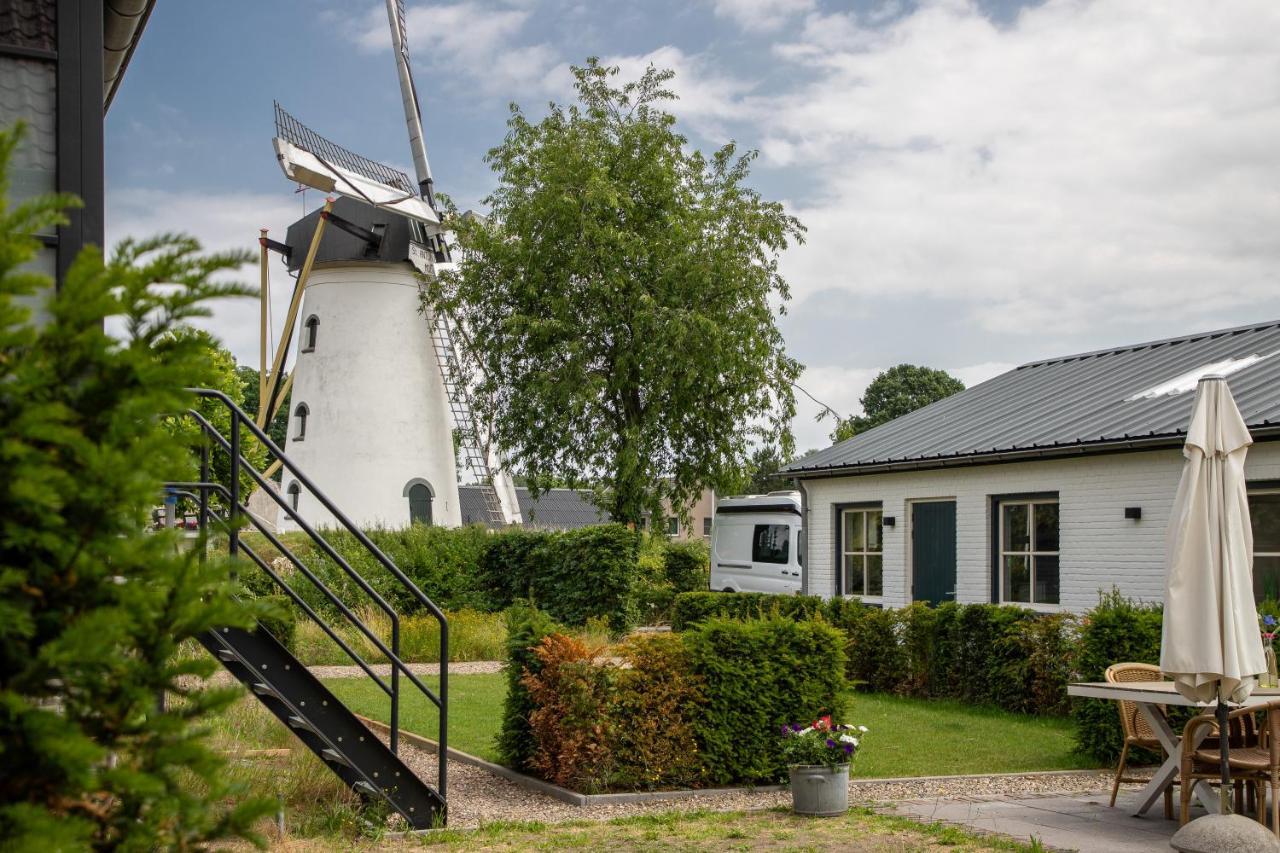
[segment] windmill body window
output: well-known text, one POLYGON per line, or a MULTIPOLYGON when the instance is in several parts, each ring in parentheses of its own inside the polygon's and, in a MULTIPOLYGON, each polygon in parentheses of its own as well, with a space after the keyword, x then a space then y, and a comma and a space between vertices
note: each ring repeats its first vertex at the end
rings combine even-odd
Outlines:
POLYGON ((304 440, 306 433, 306 429, 309 410, 306 404, 299 404, 295 409, 294 414, 296 422, 296 431, 294 437, 295 442, 304 440))
POLYGON ((287 490, 289 506, 296 511, 298 507, 301 488, 297 481, 293 481, 289 486, 287 490))
POLYGON ((304 329, 302 352, 311 352, 315 350, 317 340, 319 319, 316 315, 312 315, 305 320, 304 329))

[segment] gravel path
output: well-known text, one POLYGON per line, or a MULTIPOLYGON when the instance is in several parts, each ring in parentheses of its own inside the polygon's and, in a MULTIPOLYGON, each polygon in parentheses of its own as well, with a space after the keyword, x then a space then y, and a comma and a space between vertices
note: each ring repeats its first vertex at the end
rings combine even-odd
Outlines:
MULTIPOLYGON (((470 662, 452 662, 449 666, 450 675, 465 675, 495 673, 502 671, 503 661, 474 661, 470 662)), ((366 677, 364 670, 354 665, 326 665, 307 667, 311 673, 320 678, 345 678, 366 677)), ((409 664, 409 669, 416 675, 439 675, 439 663, 409 664)), ((391 673, 391 664, 375 664, 370 666, 379 677, 389 677, 391 673)))
MULTIPOLYGON (((368 676, 360 667, 353 665, 321 665, 308 667, 309 671, 318 678, 325 679, 352 678, 364 678, 368 676)), ((495 673, 501 672, 503 665, 501 661, 452 662, 449 667, 450 675, 465 675, 495 673)), ((409 669, 417 676, 433 676, 439 674, 439 663, 434 663, 409 664, 409 669)), ((236 680, 227 670, 218 668, 208 681, 215 685, 232 684, 236 680)), ((371 669, 380 677, 389 678, 391 674, 391 664, 372 664, 371 669)))
MULTIPOLYGON (((790 791, 752 791, 623 804, 573 806, 524 788, 478 767, 454 761, 449 766, 449 823, 452 828, 472 828, 499 820, 557 822, 580 820, 602 820, 647 813, 704 809, 714 811, 756 810, 790 805, 790 791)), ((968 798, 1022 797, 1053 793, 1062 794, 1108 791, 1111 777, 1106 771, 1081 771, 1077 773, 882 781, 850 781, 850 801, 854 804, 872 804, 901 800, 968 798)), ((435 754, 401 741, 401 759, 422 778, 434 785, 438 765, 435 754)))

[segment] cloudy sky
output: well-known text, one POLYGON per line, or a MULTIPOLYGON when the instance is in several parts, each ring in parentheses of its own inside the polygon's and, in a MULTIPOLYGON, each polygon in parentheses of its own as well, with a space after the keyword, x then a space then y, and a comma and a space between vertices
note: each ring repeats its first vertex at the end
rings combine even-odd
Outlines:
MULTIPOLYGON (((865 385, 880 369, 905 361, 948 369, 970 384, 1032 359, 1280 317, 1280 5, 1271 0, 1135 0, 1018 2, 836 2, 832 0, 439 0, 406 0, 411 51, 436 183, 465 207, 477 207, 493 182, 482 155, 501 139, 510 101, 533 112, 570 94, 568 65, 597 54, 633 74, 650 62, 676 70, 677 114, 692 145, 708 150, 730 139, 761 152, 753 180, 766 196, 782 200, 808 226, 808 241, 783 257, 794 298, 781 322, 791 353, 808 367, 800 384, 842 413, 855 413, 865 385)), ((288 223, 323 199, 314 191, 299 195, 280 173, 271 148, 273 99, 332 140, 412 173, 383 6, 378 0, 226 0, 216 3, 159 3, 107 120, 108 238, 183 229, 215 248, 254 247, 259 226, 281 236, 288 223)), ((256 359, 256 303, 222 308, 212 327, 243 360, 256 359)), ((813 422, 817 407, 804 400, 795 427, 800 448, 825 445, 829 425, 813 422)), ((275 302, 284 310, 287 279, 274 268, 275 302)))

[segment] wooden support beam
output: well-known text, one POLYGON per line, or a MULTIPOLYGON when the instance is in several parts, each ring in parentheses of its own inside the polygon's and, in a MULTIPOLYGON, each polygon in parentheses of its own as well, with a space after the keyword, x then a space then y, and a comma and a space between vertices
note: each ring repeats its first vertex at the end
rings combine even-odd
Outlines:
POLYGON ((262 228, 260 232, 260 352, 258 412, 268 405, 266 398, 267 380, 268 342, 269 288, 268 248, 267 243, 268 229, 262 228))
MULTIPOLYGON (((305 260, 296 282, 285 324, 282 330, 281 340, 276 351, 267 385, 271 397, 278 400, 283 398, 283 393, 276 394, 275 390, 281 381, 281 373, 291 342, 293 332, 306 284, 314 262, 334 199, 327 198, 321 215, 318 220, 305 260)), ((268 408, 277 409, 277 405, 259 406, 257 425, 262 429, 274 413, 268 414, 268 408)))

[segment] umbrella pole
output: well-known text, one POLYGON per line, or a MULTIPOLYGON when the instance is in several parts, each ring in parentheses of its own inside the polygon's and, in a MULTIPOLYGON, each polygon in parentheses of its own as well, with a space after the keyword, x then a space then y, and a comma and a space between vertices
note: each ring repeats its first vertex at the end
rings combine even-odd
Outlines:
POLYGON ((1221 784, 1220 793, 1221 814, 1228 815, 1233 813, 1231 801, 1231 777, 1229 763, 1229 744, 1228 717, 1229 711, 1225 699, 1220 696, 1216 709, 1216 714, 1219 732, 1221 784))

